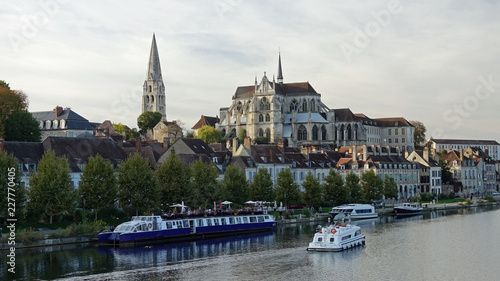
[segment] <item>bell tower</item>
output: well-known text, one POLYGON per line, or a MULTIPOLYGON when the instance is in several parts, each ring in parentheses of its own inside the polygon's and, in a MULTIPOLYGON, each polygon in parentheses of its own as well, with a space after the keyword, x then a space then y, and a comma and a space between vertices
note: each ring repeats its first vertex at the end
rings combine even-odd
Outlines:
POLYGON ((150 53, 146 77, 143 87, 142 114, 147 111, 158 112, 162 113, 162 119, 166 121, 166 111, 165 88, 163 82, 158 51, 155 37, 154 33, 153 36, 150 53))

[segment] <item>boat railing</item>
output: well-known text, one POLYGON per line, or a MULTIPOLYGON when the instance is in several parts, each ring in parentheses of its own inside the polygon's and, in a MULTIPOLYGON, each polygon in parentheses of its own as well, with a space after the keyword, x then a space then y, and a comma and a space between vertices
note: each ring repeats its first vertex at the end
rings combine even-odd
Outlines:
POLYGON ((239 216, 254 215, 261 215, 265 213, 262 211, 236 211, 238 212, 230 211, 205 212, 203 211, 201 212, 194 212, 190 214, 185 213, 175 214, 174 213, 168 214, 163 214, 161 215, 162 219, 167 220, 187 219, 194 218, 217 217, 239 216))

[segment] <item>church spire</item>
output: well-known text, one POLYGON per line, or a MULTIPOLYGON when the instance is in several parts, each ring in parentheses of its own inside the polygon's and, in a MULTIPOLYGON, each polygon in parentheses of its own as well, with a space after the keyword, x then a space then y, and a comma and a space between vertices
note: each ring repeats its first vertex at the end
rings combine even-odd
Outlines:
POLYGON ((282 85, 283 83, 283 78, 281 62, 281 56, 279 51, 279 58, 278 71, 278 75, 277 79, 279 84, 282 85))
POLYGON ((151 47, 150 54, 146 79, 149 80, 162 80, 162 77, 160 63, 158 51, 154 32, 151 47))

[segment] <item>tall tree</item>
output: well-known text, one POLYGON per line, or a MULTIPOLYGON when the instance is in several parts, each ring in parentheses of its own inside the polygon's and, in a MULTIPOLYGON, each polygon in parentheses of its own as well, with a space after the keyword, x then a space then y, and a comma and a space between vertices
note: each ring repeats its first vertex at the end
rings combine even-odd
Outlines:
POLYGON ((53 216, 72 212, 75 204, 75 193, 71 183, 71 177, 67 159, 64 157, 58 159, 53 151, 47 151, 38 164, 37 171, 30 174, 29 179, 29 204, 34 208, 43 207, 46 213, 50 218, 50 225, 53 221, 53 216))
POLYGON ((37 142, 41 142, 41 130, 38 122, 32 115, 32 114, 25 110, 21 110, 14 113, 9 116, 7 120, 5 132, 5 139, 8 141, 16 141, 37 142))
POLYGON ((249 194, 248 182, 246 180, 244 172, 239 169, 233 165, 229 165, 226 169, 225 175, 222 184, 222 189, 223 191, 221 195, 224 196, 219 199, 231 201, 237 205, 244 205, 244 202, 248 200, 249 194))
POLYGON ((208 125, 203 125, 198 131, 197 138, 201 139, 208 144, 213 143, 220 142, 223 136, 222 135, 221 131, 215 129, 215 128, 208 125))
POLYGON ((159 192, 156 179, 149 165, 149 160, 142 158, 137 152, 134 155, 129 157, 120 167, 118 171, 118 197, 120 205, 126 210, 130 212, 134 211, 137 216, 140 211, 149 211, 150 208, 155 208, 159 198, 159 192))
POLYGON ((218 173, 216 169, 213 165, 207 165, 200 158, 190 166, 191 180, 191 204, 195 207, 202 207, 202 208, 211 206, 211 204, 215 199, 215 192, 218 185, 217 179, 218 177, 218 173))
POLYGON ((439 164, 441 168, 441 178, 442 178, 441 182, 444 184, 452 183, 453 181, 453 173, 450 166, 449 166, 447 161, 445 160, 440 159, 439 162, 439 164))
POLYGON ((384 185, 383 184, 383 180, 375 174, 374 170, 370 170, 364 173, 363 174, 361 178, 362 182, 362 189, 363 197, 366 201, 377 200, 382 198, 384 185))
POLYGON ((350 202, 354 202, 352 203, 359 202, 362 198, 362 194, 361 187, 360 182, 359 184, 360 179, 358 175, 352 172, 351 172, 346 176, 345 181, 345 186, 349 193, 349 198, 350 202))
POLYGON ((301 195, 300 191, 299 186, 293 179, 292 174, 290 169, 284 169, 278 173, 276 185, 276 200, 284 203, 288 205, 293 205, 297 204, 301 202, 301 195))
POLYGON ((22 219, 24 213, 26 198, 26 193, 24 186, 20 184, 21 171, 18 168, 18 163, 17 159, 9 155, 5 151, 1 150, 0 151, 0 206, 4 206, 0 210, 0 216, 4 218, 13 218, 22 219), (13 213, 16 217, 10 216, 8 208, 14 204, 16 212, 13 213))
POLYGON ((251 193, 251 200, 264 201, 274 201, 274 192, 273 183, 270 174, 266 168, 259 168, 259 169, 253 178, 250 184, 251 190, 250 195, 251 193))
POLYGON ((5 136, 5 131, 7 124, 7 119, 13 114, 19 111, 28 109, 28 103, 27 96, 21 91, 11 90, 7 83, 1 79, 0 88, 0 136, 5 136))
POLYGON ((409 121, 414 127, 414 143, 415 149, 422 150, 424 146, 426 129, 425 125, 422 122, 414 120, 415 121, 409 121))
POLYGON ((384 182, 384 195, 386 199, 393 198, 397 198, 398 196, 398 190, 397 185, 394 179, 395 178, 390 177, 387 175, 385 175, 384 182))
POLYGON ((242 141, 242 144, 245 138, 246 138, 247 134, 245 129, 240 129, 238 135, 238 137, 241 143, 242 141))
POLYGON ((158 123, 161 119, 163 115, 159 112, 145 111, 137 118, 137 123, 140 130, 139 132, 144 135, 145 134, 153 129, 158 123))
POLYGON ((85 200, 85 206, 89 206, 95 210, 95 220, 97 220, 98 211, 113 206, 117 199, 117 193, 116 178, 112 164, 107 162, 98 154, 94 157, 90 157, 87 164, 85 166, 82 171, 82 175, 79 190, 83 200, 85 200))
POLYGON ((321 204, 322 200, 321 187, 319 182, 310 171, 305 177, 305 181, 301 184, 304 189, 302 196, 304 203, 305 203, 311 206, 316 206, 320 204, 321 204))
POLYGON ((157 176, 160 192, 161 204, 174 203, 179 203, 182 201, 188 201, 188 196, 191 196, 189 185, 190 181, 190 174, 188 169, 175 153, 172 153, 163 164, 160 164, 156 169, 156 178, 157 176))
POLYGON ((324 178, 324 182, 322 186, 323 192, 323 196, 325 201, 333 201, 335 205, 340 205, 349 202, 349 196, 347 188, 344 186, 344 182, 341 175, 337 173, 331 168, 328 175, 324 178))

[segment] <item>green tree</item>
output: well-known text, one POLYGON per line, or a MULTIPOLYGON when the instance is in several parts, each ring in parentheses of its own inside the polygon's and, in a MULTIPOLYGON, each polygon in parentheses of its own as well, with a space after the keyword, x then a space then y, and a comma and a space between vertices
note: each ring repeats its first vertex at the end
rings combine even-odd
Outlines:
POLYGON ((28 103, 27 96, 21 91, 11 90, 7 83, 3 79, 1 84, 0 82, 0 136, 5 136, 5 131, 7 124, 7 119, 13 114, 19 111, 28 109, 28 103))
POLYGON ((43 207, 45 212, 50 218, 50 225, 53 221, 53 216, 68 213, 72 213, 75 205, 75 192, 71 184, 71 177, 67 159, 64 157, 58 159, 53 151, 47 151, 38 164, 37 171, 30 174, 29 179, 29 203, 33 209, 43 207))
POLYGON ((163 164, 160 164, 156 169, 156 177, 157 177, 159 186, 161 203, 180 203, 181 201, 185 201, 189 202, 190 190, 189 184, 190 182, 190 174, 188 169, 175 153, 172 153, 163 164))
POLYGON ((302 196, 304 203, 305 203, 311 206, 316 206, 320 204, 321 204, 322 200, 321 187, 319 182, 310 171, 305 177, 305 181, 301 184, 304 189, 302 196))
POLYGON ((117 133, 121 135, 122 135, 124 131, 125 133, 127 130, 127 126, 121 123, 115 124, 117 123, 113 123, 113 128, 117 133))
POLYGON ((245 138, 246 138, 247 134, 245 129, 240 129, 239 132, 238 137, 241 143, 242 141, 242 144, 245 138))
POLYGON ((152 130, 160 121, 163 115, 159 112, 145 111, 137 118, 137 123, 140 130, 138 131, 143 135, 152 130))
POLYGON ((82 171, 81 183, 80 181, 79 190, 80 194, 85 202, 85 206, 89 206, 95 210, 95 219, 96 221, 98 212, 109 207, 113 207, 113 206, 117 199, 117 193, 116 178, 112 164, 105 161, 99 154, 94 157, 90 157, 87 164, 85 166, 82 171))
POLYGON ((442 182, 443 184, 452 183, 453 181, 453 173, 450 166, 449 166, 447 161, 445 160, 440 159, 439 162, 440 167, 441 165, 441 172, 442 182))
POLYGON ((398 196, 398 190, 397 185, 394 179, 395 178, 390 177, 387 175, 385 175, 384 182, 384 195, 386 199, 393 198, 397 198, 398 196))
POLYGON ((276 201, 283 202, 288 205, 293 205, 297 204, 301 202, 301 193, 298 185, 293 179, 292 174, 290 169, 284 169, 278 173, 276 185, 276 201))
POLYGON ((418 121, 409 121, 414 127, 414 143, 415 149, 420 150, 422 150, 424 146, 426 129, 425 125, 422 122, 418 121))
POLYGON ((362 199, 362 195, 361 186, 359 182, 360 180, 358 175, 352 172, 351 172, 346 176, 345 181, 345 186, 349 193, 349 198, 350 202, 358 202, 362 199))
POLYGON ((269 201, 269 202, 274 200, 274 192, 273 183, 270 174, 266 168, 259 168, 259 169, 253 178, 250 184, 251 188, 251 200, 264 201, 269 201))
POLYGON ((7 218, 14 218, 9 215, 8 208, 13 207, 11 203, 15 203, 15 215, 18 220, 23 218, 25 208, 26 196, 24 185, 20 185, 21 172, 18 168, 18 162, 16 158, 7 154, 4 150, 0 150, 0 206, 4 206, 0 210, 0 217, 7 218))
POLYGON ((190 130, 188 131, 187 132, 185 136, 185 138, 195 138, 194 132, 190 130))
POLYGON ((322 186, 323 192, 324 197, 325 201, 333 201, 335 206, 343 204, 349 202, 349 196, 348 191, 344 185, 344 182, 341 175, 337 173, 331 168, 328 175, 324 178, 324 182, 322 186))
POLYGON ((206 207, 211 206, 211 204, 215 199, 215 192, 218 185, 217 179, 218 175, 217 169, 211 164, 205 164, 200 158, 190 166, 191 180, 191 204, 195 207, 206 207))
POLYGON ((229 165, 226 169, 223 182, 222 183, 222 191, 220 195, 223 196, 218 199, 225 200, 232 202, 236 205, 244 205, 244 202, 248 200, 249 194, 248 182, 246 180, 244 172, 239 169, 233 165, 229 165))
POLYGON ((362 182, 362 184, 361 182, 362 188, 363 198, 368 202, 372 200, 377 200, 381 199, 383 194, 384 188, 383 181, 380 177, 375 174, 374 170, 370 170, 364 173, 363 174, 361 178, 362 182))
POLYGON ((139 211, 150 211, 150 208, 155 208, 159 198, 159 192, 156 179, 149 165, 149 161, 147 159, 143 158, 136 152, 134 155, 129 157, 119 168, 118 173, 118 198, 121 206, 131 214, 134 210, 136 215, 139 215, 139 211))
POLYGON ((196 137, 203 140, 204 142, 208 144, 213 143, 220 142, 222 138, 222 133, 218 130, 215 129, 215 128, 208 125, 203 125, 198 131, 198 133, 196 137))
POLYGON ((8 141, 18 141, 37 142, 41 142, 41 130, 38 122, 32 115, 32 114, 25 110, 21 110, 14 113, 9 116, 7 120, 7 125, 5 131, 5 139, 8 141))

